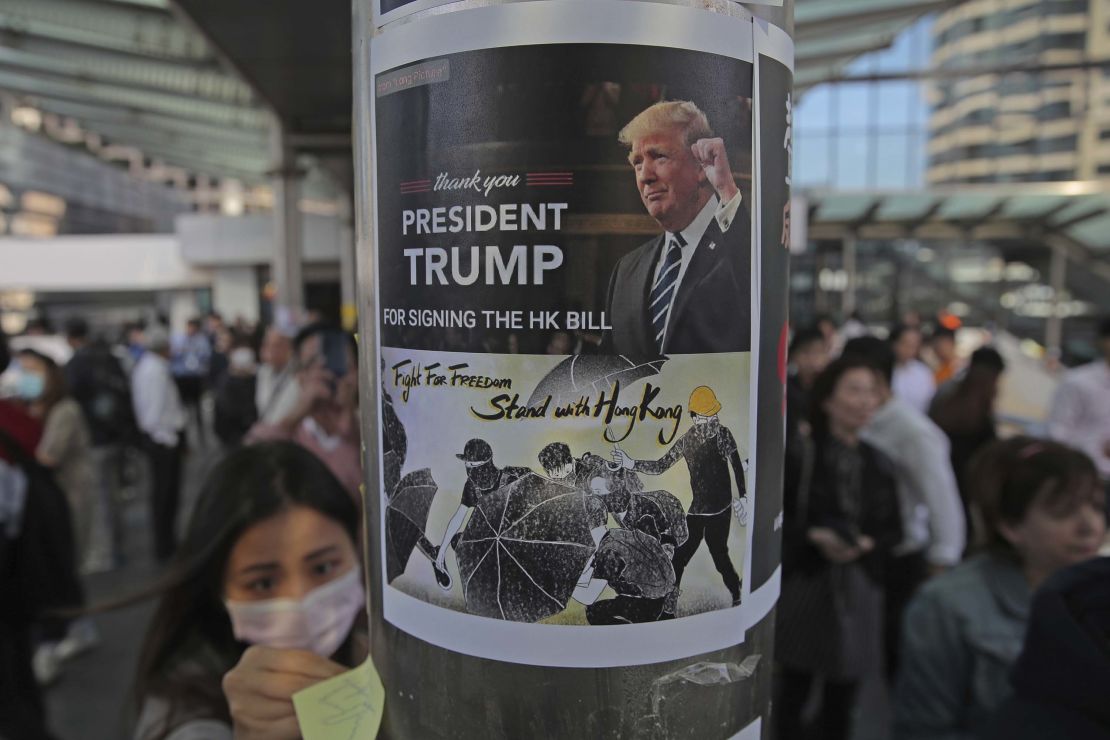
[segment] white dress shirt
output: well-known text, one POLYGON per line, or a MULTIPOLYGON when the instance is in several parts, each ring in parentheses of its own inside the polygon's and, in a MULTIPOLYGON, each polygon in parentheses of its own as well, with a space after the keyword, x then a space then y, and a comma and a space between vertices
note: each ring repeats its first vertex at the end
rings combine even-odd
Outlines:
POLYGON ((1105 453, 1106 444, 1110 444, 1110 363, 1100 360, 1071 370, 1065 374, 1056 391, 1050 415, 1050 433, 1053 438, 1083 451, 1093 459, 1103 479, 1110 480, 1110 458, 1105 453))
POLYGON ((924 414, 928 414, 928 409, 936 391, 936 386, 933 372, 927 365, 919 360, 913 359, 908 362, 895 368, 893 376, 892 389, 895 396, 906 402, 924 414))
POLYGON ((256 382, 256 406, 260 421, 269 424, 279 423, 291 413, 299 401, 300 388, 292 368, 292 363, 288 363, 281 372, 276 372, 271 365, 265 364, 259 367, 256 382))
POLYGON ((966 543, 966 522, 950 457, 950 443, 943 431, 926 416, 898 398, 892 398, 877 411, 869 424, 863 431, 861 438, 887 456, 894 463, 896 483, 903 523, 903 541, 895 550, 896 556, 924 551, 929 564, 952 567, 960 562, 966 543))
MULTIPOLYGON (((669 327, 670 311, 679 292, 683 278, 698 246, 713 219, 716 219, 722 233, 727 232, 735 218, 742 201, 742 195, 739 191, 728 203, 722 205, 718 197, 713 195, 690 224, 679 233, 685 243, 681 248, 681 259, 678 276, 670 300, 667 318, 664 328, 664 338, 669 327)), ((666 261, 666 257, 671 241, 676 235, 667 231, 664 235, 665 240, 653 275, 652 286, 656 284, 666 261)))
POLYGON ((168 360, 154 352, 146 351, 136 366, 131 378, 132 398, 137 424, 141 430, 159 444, 171 447, 178 445, 180 432, 185 428, 186 417, 177 387, 173 380, 168 360))

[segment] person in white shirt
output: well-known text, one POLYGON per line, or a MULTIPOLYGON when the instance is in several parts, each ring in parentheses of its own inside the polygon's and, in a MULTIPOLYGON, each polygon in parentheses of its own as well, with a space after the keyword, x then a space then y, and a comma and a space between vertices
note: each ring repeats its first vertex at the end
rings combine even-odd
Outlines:
POLYGON ((1088 364, 1067 372, 1058 387, 1052 404, 1049 421, 1051 437, 1085 452, 1094 461, 1104 482, 1110 487, 1110 316, 1101 319, 1098 329, 1098 347, 1103 357, 1088 364))
POLYGON ((275 326, 271 326, 265 333, 260 350, 261 364, 257 372, 255 400, 259 421, 268 424, 275 424, 290 415, 297 406, 300 394, 300 390, 292 360, 293 343, 291 337, 275 326))
POLYGON ((896 359, 892 385, 893 394, 926 415, 936 390, 933 372, 927 365, 918 358, 922 344, 922 335, 920 329, 903 325, 892 330, 889 340, 894 351, 896 359))
POLYGON ((879 407, 861 435, 862 439, 883 453, 893 462, 903 526, 903 542, 894 549, 886 572, 885 595, 885 642, 887 675, 893 677, 897 668, 903 613, 919 586, 931 575, 956 565, 961 561, 966 543, 966 523, 957 483, 950 459, 950 445, 947 436, 932 420, 892 393, 890 386, 896 355, 889 344, 875 337, 860 337, 846 343, 842 354, 866 360, 876 368, 879 379, 879 407))
POLYGON ((179 504, 186 414, 170 368, 170 340, 168 332, 164 328, 157 326, 146 330, 146 350, 135 367, 131 380, 132 396, 137 424, 142 433, 151 468, 151 485, 150 494, 155 555, 159 562, 165 562, 172 556, 176 547, 176 518, 179 504))

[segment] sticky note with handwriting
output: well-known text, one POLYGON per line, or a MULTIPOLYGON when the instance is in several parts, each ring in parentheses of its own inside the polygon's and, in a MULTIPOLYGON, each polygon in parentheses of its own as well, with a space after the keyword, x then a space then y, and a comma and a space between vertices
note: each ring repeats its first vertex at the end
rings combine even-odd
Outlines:
POLYGON ((384 687, 373 663, 369 656, 362 665, 329 680, 300 691, 292 696, 303 740, 367 740, 377 736, 383 713, 385 696, 384 687))

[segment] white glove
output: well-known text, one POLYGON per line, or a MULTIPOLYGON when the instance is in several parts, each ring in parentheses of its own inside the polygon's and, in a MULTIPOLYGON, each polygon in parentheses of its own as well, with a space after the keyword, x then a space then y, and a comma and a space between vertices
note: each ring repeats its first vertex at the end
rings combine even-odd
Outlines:
POLYGON ((746 526, 748 517, 747 508, 747 497, 741 497, 743 498, 734 499, 732 503, 733 512, 741 526, 746 526))
POLYGON ((630 457, 622 450, 618 447, 615 447, 611 454, 611 456, 615 464, 620 468, 632 470, 635 464, 635 460, 630 457))

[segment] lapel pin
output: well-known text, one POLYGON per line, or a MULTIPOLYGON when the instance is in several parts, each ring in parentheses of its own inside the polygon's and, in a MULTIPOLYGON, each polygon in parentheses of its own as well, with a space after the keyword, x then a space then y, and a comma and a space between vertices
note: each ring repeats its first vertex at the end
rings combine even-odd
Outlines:
POLYGON ((708 245, 709 249, 711 250, 715 250, 716 246, 717 246, 716 243, 711 241, 708 245))

